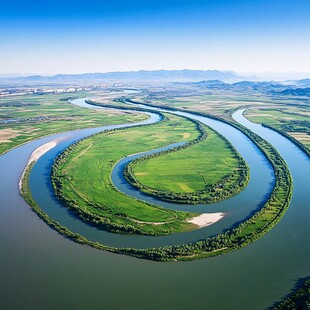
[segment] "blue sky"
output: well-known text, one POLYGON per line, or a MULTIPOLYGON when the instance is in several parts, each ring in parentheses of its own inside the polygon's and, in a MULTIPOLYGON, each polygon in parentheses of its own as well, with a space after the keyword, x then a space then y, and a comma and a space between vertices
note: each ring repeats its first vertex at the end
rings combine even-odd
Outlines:
POLYGON ((44 74, 94 72, 164 69, 208 69, 231 70, 242 72, 310 72, 310 0, 240 0, 144 1, 107 1, 103 0, 73 1, 48 0, 44 1, 6 1, 0 0, 0 74, 13 72, 18 73, 35 73, 44 74))

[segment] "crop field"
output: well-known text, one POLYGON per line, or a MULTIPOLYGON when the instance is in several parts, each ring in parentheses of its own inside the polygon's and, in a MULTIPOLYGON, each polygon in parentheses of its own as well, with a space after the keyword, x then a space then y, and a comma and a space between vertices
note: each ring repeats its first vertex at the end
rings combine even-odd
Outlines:
POLYGON ((230 113, 237 109, 246 109, 245 115, 252 121, 258 123, 265 124, 281 132, 284 132, 298 141, 310 152, 310 110, 308 98, 295 98, 287 96, 280 97, 274 96, 267 96, 248 93, 249 94, 230 94, 223 92, 211 92, 207 95, 204 91, 196 95, 186 95, 176 89, 171 93, 163 94, 158 90, 151 93, 151 95, 135 96, 135 100, 142 102, 148 102, 160 106, 170 106, 187 110, 207 113, 211 115, 218 116, 231 121, 230 113))
POLYGON ((286 107, 275 109, 256 109, 252 108, 246 111, 246 117, 250 119, 251 121, 268 125, 291 136, 301 143, 310 151, 310 108, 306 106, 301 107, 286 107))
MULTIPOLYGON (((168 106, 185 109, 193 111, 204 112, 209 114, 218 116, 227 117, 227 114, 231 111, 238 108, 249 107, 247 106, 262 107, 267 105, 276 107, 277 109, 278 105, 285 103, 284 101, 268 97, 261 96, 237 95, 213 94, 206 95, 206 94, 187 96, 178 95, 178 93, 174 96, 163 96, 160 98, 150 99, 146 96, 135 96, 136 101, 146 102, 148 101, 159 106, 163 105, 168 106)), ((288 104, 291 101, 287 100, 288 104)))
POLYGON ((72 105, 68 102, 59 100, 68 97, 80 97, 90 95, 89 93, 68 93, 64 94, 55 94, 15 96, 0 98, 0 154, 16 146, 42 136, 75 129, 90 127, 95 127, 112 124, 116 124, 136 121, 148 118, 144 114, 128 111, 123 111, 109 110, 103 111, 86 109, 72 105))

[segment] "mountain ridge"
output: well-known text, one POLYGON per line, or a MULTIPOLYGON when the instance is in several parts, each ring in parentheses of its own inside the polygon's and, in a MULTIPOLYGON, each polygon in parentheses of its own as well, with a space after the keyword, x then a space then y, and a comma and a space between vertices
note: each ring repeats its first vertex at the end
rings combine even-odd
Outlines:
POLYGON ((186 69, 182 70, 151 70, 129 71, 120 71, 100 73, 101 72, 74 74, 58 74, 50 76, 36 75, 25 76, 8 78, 4 77, 0 77, 0 82, 13 83, 42 82, 51 83, 77 82, 96 81, 115 81, 119 82, 132 80, 139 81, 187 81, 185 80, 192 81, 219 79, 229 81, 236 81, 242 79, 242 77, 236 73, 232 71, 208 70, 195 70, 186 69))

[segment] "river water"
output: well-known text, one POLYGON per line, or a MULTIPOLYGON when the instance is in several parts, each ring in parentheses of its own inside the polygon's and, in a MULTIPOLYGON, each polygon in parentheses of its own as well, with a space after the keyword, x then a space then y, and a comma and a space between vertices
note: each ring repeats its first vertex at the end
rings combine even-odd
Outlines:
MULTIPOLYGON (((212 226, 187 234, 177 234, 165 237, 120 236, 99 231, 90 227, 80 226, 81 222, 56 203, 48 179, 49 171, 53 158, 66 146, 84 136, 107 128, 81 130, 43 138, 17 148, 0 157, 1 174, 0 203, 0 244, 1 248, 0 265, 1 271, 0 292, 0 308, 8 309, 53 309, 58 308, 91 309, 100 307, 108 309, 126 308, 173 309, 199 308, 210 309, 264 309, 287 293, 298 278, 309 275, 310 263, 309 191, 310 165, 309 159, 292 143, 273 131, 248 122, 239 111, 233 116, 240 122, 276 146, 287 162, 294 180, 294 190, 291 206, 280 223, 261 239, 242 249, 221 257, 182 263, 159 263, 108 253, 77 244, 61 236, 51 229, 34 214, 18 194, 18 181, 30 153, 39 146, 55 138, 63 139, 57 146, 39 159, 31 174, 31 189, 40 206, 75 231, 82 229, 89 238, 102 238, 102 243, 119 246, 123 243, 144 247, 156 245, 179 243, 207 236, 225 228, 246 216, 264 201, 273 184, 273 174, 270 166, 252 143, 243 139, 239 131, 223 127, 221 133, 229 139, 247 161, 251 169, 251 179, 249 185, 243 192, 228 200, 209 206, 201 205, 192 207, 194 211, 207 212, 226 211, 227 215, 223 220, 212 226)), ((162 203, 164 207, 185 209, 191 206, 178 206, 162 203)), ((214 121, 204 118, 203 121, 214 128, 214 121)), ((151 114, 150 123, 158 120, 158 116, 151 114)), ((189 113, 185 113, 192 118, 202 118, 189 113)))

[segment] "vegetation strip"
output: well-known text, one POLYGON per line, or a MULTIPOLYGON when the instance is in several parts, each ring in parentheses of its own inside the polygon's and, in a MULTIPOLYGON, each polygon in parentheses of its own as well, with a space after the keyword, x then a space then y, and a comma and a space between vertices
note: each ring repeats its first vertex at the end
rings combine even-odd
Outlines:
MULTIPOLYGON (((269 109, 265 108, 263 109, 259 109, 256 111, 244 110, 243 116, 251 120, 255 123, 260 124, 264 127, 268 128, 275 131, 289 140, 299 147, 310 159, 310 150, 309 145, 305 140, 303 144, 303 142, 294 137, 294 134, 299 135, 303 134, 309 138, 309 142, 310 144, 310 121, 306 120, 309 112, 303 116, 301 113, 285 111, 282 109, 269 109), (285 117, 289 117, 289 119, 285 119, 285 117), (265 114, 266 112, 271 114, 265 114), (269 120, 269 116, 271 119, 269 120), (277 114, 280 113, 280 115, 277 114), (293 119, 290 118, 293 117, 293 119)), ((298 106, 300 108, 306 108, 303 106, 298 106)), ((295 104, 294 108, 298 107, 296 105, 295 104)))
POLYGON ((310 277, 308 277, 298 281, 296 287, 284 300, 269 308, 271 310, 279 310, 298 309, 302 310, 303 309, 310 309, 310 277))
POLYGON ((264 123, 260 124, 264 127, 268 128, 274 131, 275 131, 295 144, 298 147, 310 158, 310 152, 308 148, 302 143, 293 137, 289 134, 284 131, 277 128, 271 125, 264 123))
POLYGON ((218 235, 202 240, 178 246, 167 246, 158 248, 146 249, 124 248, 116 248, 110 247, 88 240, 84 237, 72 232, 52 219, 38 207, 33 199, 30 191, 28 182, 30 167, 29 167, 22 183, 23 188, 22 193, 25 199, 28 203, 39 216, 60 233, 77 242, 83 244, 87 244, 96 248, 116 253, 129 255, 134 257, 160 261, 183 260, 190 260, 220 255, 242 247, 253 242, 261 237, 280 221, 289 205, 292 194, 292 179, 288 167, 283 159, 273 146, 251 131, 238 124, 214 117, 229 124, 239 129, 251 139, 263 152, 273 167, 276 178, 275 186, 268 200, 262 208, 236 227, 218 235))

